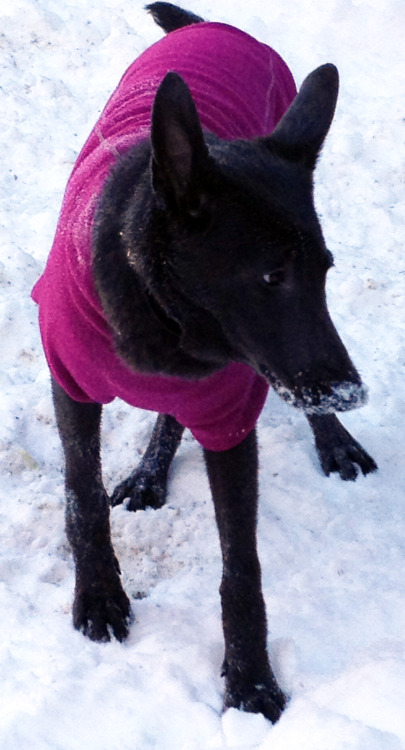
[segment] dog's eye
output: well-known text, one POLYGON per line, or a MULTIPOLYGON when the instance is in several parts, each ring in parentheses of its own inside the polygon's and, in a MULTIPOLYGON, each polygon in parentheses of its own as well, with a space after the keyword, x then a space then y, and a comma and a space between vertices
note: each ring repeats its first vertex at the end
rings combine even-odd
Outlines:
POLYGON ((280 285, 284 280, 284 271, 281 269, 269 273, 265 273, 262 278, 266 285, 274 287, 280 285))

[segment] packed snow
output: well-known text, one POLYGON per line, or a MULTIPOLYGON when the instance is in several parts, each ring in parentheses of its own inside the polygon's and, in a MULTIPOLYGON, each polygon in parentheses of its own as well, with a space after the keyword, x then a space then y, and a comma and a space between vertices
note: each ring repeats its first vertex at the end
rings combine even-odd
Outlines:
MULTIPOLYGON (((131 514, 122 506, 112 510, 113 537, 135 616, 127 643, 94 644, 72 628, 71 613, 74 567, 64 530, 63 460, 52 409, 47 368, 40 345, 36 308, 29 294, 47 259, 66 180, 81 146, 127 65, 162 34, 137 0, 2 0, 0 14, 1 210, 0 301, 0 614, 0 750, 217 750, 398 750, 405 747, 405 396, 404 389, 405 341, 404 304, 405 144, 405 3, 401 0, 252 0, 248 2, 189 0, 186 7, 209 19, 233 23, 275 48, 290 66, 298 85, 315 66, 333 61, 340 70, 341 90, 336 115, 316 175, 316 202, 335 265, 328 276, 328 299, 332 317, 369 389, 369 405, 343 415, 342 421, 378 462, 379 472, 351 483, 322 475, 305 416, 271 393, 258 427, 261 455, 259 540, 269 624, 269 652, 280 685, 289 696, 288 708, 274 727, 261 716, 231 710, 222 715, 222 637, 218 588, 221 572, 220 552, 201 450, 188 433, 175 459, 168 502, 163 509, 131 514)), ((145 447, 155 415, 136 411, 117 401, 105 409, 103 436, 104 481, 110 490, 129 473, 145 447)))

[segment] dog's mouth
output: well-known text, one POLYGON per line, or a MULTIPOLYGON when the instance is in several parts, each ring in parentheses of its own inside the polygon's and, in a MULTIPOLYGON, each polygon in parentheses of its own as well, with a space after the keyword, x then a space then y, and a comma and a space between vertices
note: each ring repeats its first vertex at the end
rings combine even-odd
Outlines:
POLYGON ((368 390, 364 384, 347 381, 317 385, 310 388, 301 387, 291 388, 287 386, 264 366, 260 372, 280 397, 290 405, 302 410, 307 414, 323 414, 346 411, 361 407, 367 402, 368 390))

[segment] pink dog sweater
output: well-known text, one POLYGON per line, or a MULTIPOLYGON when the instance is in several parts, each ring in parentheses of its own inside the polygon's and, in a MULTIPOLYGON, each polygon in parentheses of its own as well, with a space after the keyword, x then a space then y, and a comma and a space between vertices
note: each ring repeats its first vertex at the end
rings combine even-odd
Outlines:
POLYGON ((43 346, 51 373, 64 390, 76 401, 107 403, 118 397, 136 407, 173 415, 183 425, 189 428, 202 446, 210 450, 225 450, 235 446, 253 429, 266 399, 268 387, 265 381, 249 367, 239 363, 232 363, 222 370, 201 380, 135 373, 114 351, 112 332, 106 320, 92 278, 92 235, 94 215, 104 183, 118 156, 149 136, 153 101, 158 86, 168 71, 175 71, 182 76, 190 88, 204 128, 224 139, 249 139, 270 134, 296 94, 295 84, 288 68, 276 52, 238 29, 218 23, 200 23, 171 33, 148 49, 130 66, 112 95, 76 161, 66 189, 54 241, 45 271, 33 289, 32 296, 39 306, 39 320, 43 346))

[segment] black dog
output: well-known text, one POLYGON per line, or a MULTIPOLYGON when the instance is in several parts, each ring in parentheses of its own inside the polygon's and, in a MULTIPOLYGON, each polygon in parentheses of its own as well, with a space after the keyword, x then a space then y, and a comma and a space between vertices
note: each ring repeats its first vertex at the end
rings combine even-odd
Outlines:
MULTIPOLYGON (((374 461, 340 424, 333 412, 347 410, 365 401, 360 379, 330 319, 325 300, 325 276, 333 260, 324 243, 312 199, 312 176, 315 163, 334 114, 338 85, 336 68, 326 64, 311 74, 271 135, 250 140, 224 140, 203 131, 190 91, 179 75, 169 72, 159 87, 154 101, 151 135, 120 157, 104 187, 93 236, 93 278, 118 354, 134 371, 203 380, 233 363, 240 363, 272 385, 281 396, 307 413, 324 473, 338 471, 343 479, 355 479, 358 465, 365 475, 376 468, 374 461)), ((225 646, 223 670, 226 683, 224 705, 261 713, 276 722, 286 701, 274 678, 266 652, 266 619, 256 545, 257 457, 255 429, 224 450, 205 449, 205 460, 213 497, 223 557, 221 592, 225 646)), ((95 640, 108 640, 110 628, 119 641, 127 636, 130 605, 120 581, 119 567, 110 538, 108 498, 102 482, 100 458, 100 424, 102 405, 85 398, 73 398, 53 379, 53 391, 57 420, 66 458, 67 531, 76 562, 74 625, 95 640)), ((168 470, 184 429, 172 415, 160 413, 148 448, 138 469, 112 493, 112 506, 129 497, 129 509, 161 506, 165 502, 168 470)), ((199 18, 166 3, 155 3, 148 8, 165 31, 199 23, 199 18)))

